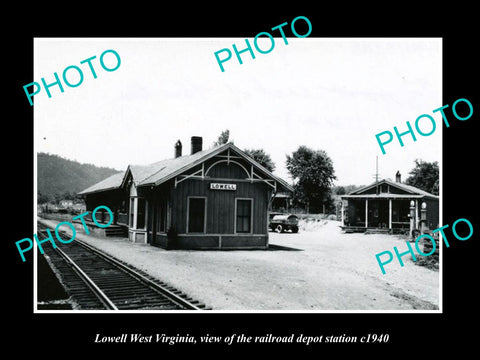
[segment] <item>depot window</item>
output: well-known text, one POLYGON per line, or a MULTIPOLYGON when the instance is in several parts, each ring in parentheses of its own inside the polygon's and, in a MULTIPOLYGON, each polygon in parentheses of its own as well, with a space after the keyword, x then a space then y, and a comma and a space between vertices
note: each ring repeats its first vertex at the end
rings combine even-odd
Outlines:
POLYGON ((251 233, 252 229, 252 207, 253 199, 236 199, 236 233, 251 233))
POLYGON ((158 209, 157 216, 158 216, 157 220, 158 228, 158 232, 163 233, 167 232, 166 231, 167 213, 167 202, 163 199, 158 209))
POLYGON ((206 197, 189 197, 188 200, 187 233, 205 233, 206 223, 206 197))

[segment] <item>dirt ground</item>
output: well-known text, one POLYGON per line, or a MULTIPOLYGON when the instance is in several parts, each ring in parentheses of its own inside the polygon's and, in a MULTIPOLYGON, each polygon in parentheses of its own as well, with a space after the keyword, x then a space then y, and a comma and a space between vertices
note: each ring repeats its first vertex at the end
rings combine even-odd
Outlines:
MULTIPOLYGON (((339 227, 339 222, 323 220, 315 223, 303 224, 298 234, 286 233, 270 233, 270 244, 277 245, 268 250, 199 251, 165 250, 145 244, 134 244, 123 238, 97 238, 77 230, 77 237, 138 268, 172 285, 216 310, 246 310, 275 311, 346 310, 383 311, 398 310, 412 311, 438 310, 440 294, 440 272, 414 264, 409 255, 403 257, 405 266, 401 267, 396 259, 384 267, 387 273, 383 276, 374 254, 387 250, 393 251, 393 246, 397 246, 400 252, 407 249, 404 239, 396 236, 377 234, 344 234, 339 227)), ((46 220, 52 230, 57 222, 46 220)))

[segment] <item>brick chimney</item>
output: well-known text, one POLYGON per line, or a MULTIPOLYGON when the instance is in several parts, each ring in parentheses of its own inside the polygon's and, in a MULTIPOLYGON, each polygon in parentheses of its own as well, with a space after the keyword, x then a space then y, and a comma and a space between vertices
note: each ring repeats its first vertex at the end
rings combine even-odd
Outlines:
POLYGON ((174 154, 175 158, 183 156, 182 155, 182 144, 180 140, 178 140, 175 145, 175 150, 174 154))
POLYGON ((202 137, 196 136, 192 136, 191 139, 191 153, 192 155, 200 151, 202 151, 203 141, 202 137))
POLYGON ((397 183, 401 183, 401 175, 399 171, 397 171, 396 176, 396 181, 397 183))

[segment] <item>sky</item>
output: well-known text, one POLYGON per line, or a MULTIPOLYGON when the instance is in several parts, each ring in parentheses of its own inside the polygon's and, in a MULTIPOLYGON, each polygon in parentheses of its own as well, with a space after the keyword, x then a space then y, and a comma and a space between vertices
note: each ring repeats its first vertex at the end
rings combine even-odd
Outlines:
MULTIPOLYGON (((442 38, 292 38, 285 44, 282 38, 275 38, 275 46, 269 54, 261 54, 254 49, 255 59, 247 52, 242 54, 243 65, 234 56, 223 64, 225 71, 221 71, 213 53, 227 47, 233 54, 232 44, 243 50, 246 38, 35 38, 34 43, 34 81, 52 83, 56 71, 60 79, 65 68, 73 64, 83 70, 84 80, 77 88, 65 86, 62 94, 57 85, 50 88, 52 97, 48 98, 44 87, 34 98, 34 145, 37 152, 45 152, 81 162, 123 170, 130 164, 142 165, 173 157, 175 141, 181 140, 184 154, 189 153, 191 136, 202 136, 204 149, 210 147, 224 129, 230 129, 230 139, 241 149, 263 148, 270 155, 276 166, 275 174, 291 183, 285 164, 286 155, 305 145, 315 150, 324 150, 332 160, 337 178, 334 185, 365 185, 374 182, 377 156, 380 178, 394 179, 397 169, 406 178, 416 159, 441 162, 443 125, 440 114, 432 111, 442 106, 442 38), (386 155, 382 153, 374 135, 397 126, 400 132, 407 131, 407 120, 415 130, 415 121, 421 114, 428 114, 436 120, 436 131, 430 136, 416 135, 417 141, 413 141, 410 135, 403 135, 404 147, 395 139, 385 147, 386 155), (115 50, 121 58, 119 69, 110 72, 104 71, 99 62, 100 54, 109 49, 115 50), (94 79, 88 65, 79 62, 96 55, 92 62, 98 78, 94 79)), ((114 67, 117 59, 108 52, 104 58, 106 66, 114 67)), ((427 134, 433 127, 424 118, 418 125, 427 134)), ((79 82, 75 71, 69 69, 68 78, 71 83, 79 82)), ((268 49, 270 40, 264 38, 258 45, 263 49, 268 49)))

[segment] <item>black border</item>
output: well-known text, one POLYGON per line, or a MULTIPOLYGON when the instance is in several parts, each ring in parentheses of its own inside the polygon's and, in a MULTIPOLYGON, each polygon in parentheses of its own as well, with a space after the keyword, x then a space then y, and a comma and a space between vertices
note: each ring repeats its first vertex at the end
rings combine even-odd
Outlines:
POLYGON ((472 205, 476 202, 475 128, 479 112, 478 89, 474 90, 477 64, 474 10, 466 5, 452 4, 447 10, 444 5, 425 9, 404 2, 378 6, 341 4, 337 8, 316 3, 300 10, 278 3, 272 4, 266 11, 241 3, 224 3, 210 8, 205 5, 196 10, 186 3, 178 10, 154 3, 128 4, 128 9, 122 4, 112 5, 101 11, 99 6, 48 8, 42 4, 13 12, 12 28, 7 31, 9 55, 4 57, 8 83, 7 90, 4 145, 4 190, 7 194, 6 235, 3 244, 7 260, 4 317, 12 315, 8 324, 7 347, 18 351, 26 346, 48 354, 53 347, 67 346, 79 353, 101 350, 121 352, 127 349, 155 351, 158 356, 205 349, 211 354, 216 352, 237 353, 241 350, 254 351, 261 349, 281 352, 287 348, 318 354, 333 350, 337 353, 342 349, 389 355, 395 350, 407 356, 449 348, 466 350, 475 344, 475 334, 468 321, 475 312, 476 268, 475 256, 478 249, 478 216, 472 205), (33 314, 33 256, 22 263, 13 242, 33 234, 33 108, 28 105, 22 86, 33 81, 33 37, 252 37, 260 32, 301 15, 308 17, 313 25, 312 37, 443 37, 443 104, 451 104, 459 98, 467 98, 474 106, 474 116, 466 122, 457 121, 447 109, 451 127, 443 129, 443 224, 451 224, 459 218, 468 218, 475 228, 474 236, 467 242, 451 241, 451 248, 444 249, 443 314, 211 314, 205 315, 181 314, 33 314), (388 333, 390 337, 388 344, 319 344, 315 345, 249 344, 227 347, 223 345, 163 346, 156 344, 93 344, 96 332, 111 335, 134 332, 202 335, 206 334, 227 336, 235 332, 252 336, 269 334, 278 335, 303 334, 312 336, 332 334, 362 335, 369 333, 388 333))

